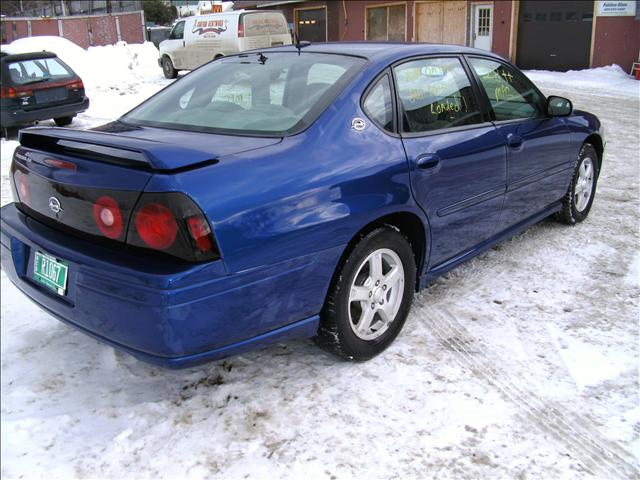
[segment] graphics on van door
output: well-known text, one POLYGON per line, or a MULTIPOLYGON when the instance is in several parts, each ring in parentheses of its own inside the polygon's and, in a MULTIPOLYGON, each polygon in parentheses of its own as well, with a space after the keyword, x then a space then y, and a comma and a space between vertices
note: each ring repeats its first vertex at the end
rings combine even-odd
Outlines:
POLYGON ((192 33, 197 34, 203 37, 213 37, 219 35, 227 30, 227 20, 204 20, 200 21, 196 21, 193 26, 192 33))

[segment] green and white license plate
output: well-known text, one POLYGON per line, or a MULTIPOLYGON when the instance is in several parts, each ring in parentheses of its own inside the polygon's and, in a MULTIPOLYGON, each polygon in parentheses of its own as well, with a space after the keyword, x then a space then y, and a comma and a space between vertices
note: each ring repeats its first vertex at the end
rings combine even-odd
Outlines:
POLYGON ((49 255, 36 251, 34 257, 34 267, 33 276, 34 280, 56 292, 60 295, 65 295, 66 291, 68 275, 68 265, 64 262, 49 255))

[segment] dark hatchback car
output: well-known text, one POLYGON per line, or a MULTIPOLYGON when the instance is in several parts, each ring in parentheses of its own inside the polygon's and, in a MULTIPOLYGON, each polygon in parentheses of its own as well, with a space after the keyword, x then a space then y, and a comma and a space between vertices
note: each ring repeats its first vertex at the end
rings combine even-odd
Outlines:
POLYGON ((1 125, 3 129, 29 124, 39 120, 53 119, 58 126, 68 126, 77 114, 88 109, 90 100, 86 97, 82 79, 54 53, 42 51, 40 52, 16 54, 0 53, 1 77, 1 125))

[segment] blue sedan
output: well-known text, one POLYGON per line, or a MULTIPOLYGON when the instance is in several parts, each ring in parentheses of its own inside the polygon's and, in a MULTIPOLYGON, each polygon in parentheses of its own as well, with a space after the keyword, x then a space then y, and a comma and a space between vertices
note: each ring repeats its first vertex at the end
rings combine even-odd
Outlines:
POLYGON ((58 128, 24 129, 10 169, 14 202, 1 209, 1 264, 12 282, 45 311, 84 332, 147 361, 173 367, 186 366, 297 337, 314 337, 320 347, 350 360, 366 360, 382 352, 398 335, 410 310, 414 292, 461 263, 551 215, 570 226, 584 220, 591 209, 602 164, 604 141, 600 120, 588 112, 574 111, 568 99, 544 96, 516 67, 494 54, 458 46, 375 43, 292 45, 218 59, 183 77, 114 122, 88 132, 58 128))

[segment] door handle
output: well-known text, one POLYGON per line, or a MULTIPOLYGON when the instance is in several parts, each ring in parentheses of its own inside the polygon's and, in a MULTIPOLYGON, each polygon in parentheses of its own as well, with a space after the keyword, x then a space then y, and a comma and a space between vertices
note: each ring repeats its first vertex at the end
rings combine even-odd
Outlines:
POLYGON ((523 139, 520 135, 516 134, 511 134, 507 135, 507 145, 512 148, 516 148, 520 147, 523 143, 523 139))
POLYGON ((417 157, 416 162, 417 167, 422 170, 427 170, 436 168, 440 162, 440 157, 435 154, 424 154, 417 157))

